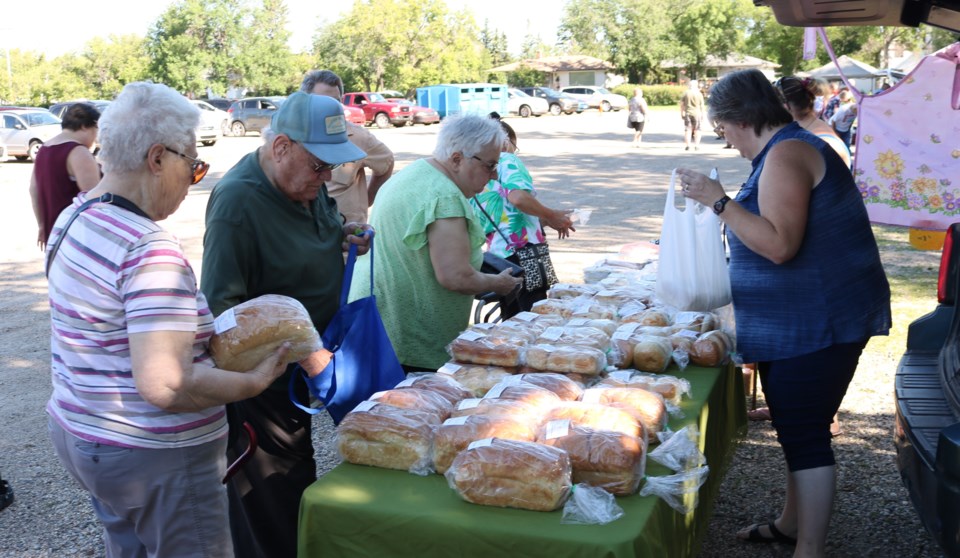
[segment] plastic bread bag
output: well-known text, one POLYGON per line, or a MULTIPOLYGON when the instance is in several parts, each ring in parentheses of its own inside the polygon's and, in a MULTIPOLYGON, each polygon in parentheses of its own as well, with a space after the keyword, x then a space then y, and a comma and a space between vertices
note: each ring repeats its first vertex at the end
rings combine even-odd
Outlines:
POLYGON ((647 305, 641 301, 637 300, 630 300, 618 306, 617 312, 617 316, 620 321, 626 323, 633 322, 638 323, 642 317, 642 313, 647 309, 647 305))
POLYGON ((215 333, 210 339, 209 350, 217 366, 221 369, 242 372, 251 370, 272 354, 283 342, 290 342, 290 347, 286 356, 287 363, 297 362, 324 348, 320 336, 314 327, 309 314, 303 305, 297 300, 287 296, 268 294, 241 303, 223 312, 214 322, 215 333))
POLYGON ((505 378, 513 374, 513 369, 491 366, 466 363, 448 362, 437 370, 437 375, 445 375, 451 377, 471 393, 473 397, 482 397, 495 385, 505 378))
POLYGON ((685 311, 674 314, 674 325, 680 328, 686 329, 698 333, 704 333, 720 328, 720 321, 718 316, 712 312, 695 312, 685 311))
POLYGON ((647 476, 640 491, 640 496, 654 495, 662 499, 678 512, 685 515, 695 510, 699 502, 699 492, 709 473, 709 468, 705 466, 672 475, 653 477, 647 476))
POLYGON ((439 423, 448 418, 453 410, 454 406, 445 396, 437 392, 411 387, 394 389, 377 392, 370 396, 369 401, 373 401, 381 404, 404 408, 415 409, 434 415, 436 418, 435 422, 439 423))
POLYGON ((582 397, 584 390, 583 385, 563 374, 547 372, 537 372, 533 373, 526 373, 516 376, 523 383, 537 386, 551 391, 557 395, 562 401, 577 401, 582 397))
POLYGON ((483 399, 502 399, 516 401, 529 405, 536 409, 538 413, 543 413, 561 403, 561 399, 554 391, 531 383, 523 382, 521 375, 506 378, 487 392, 483 399))
POLYGON ((565 303, 564 300, 551 298, 549 298, 532 303, 530 311, 537 314, 550 315, 557 315, 566 318, 572 317, 569 308, 565 303))
POLYGON ((574 483, 584 483, 601 489, 615 495, 628 495, 636 493, 645 472, 647 443, 645 439, 627 435, 621 432, 598 430, 581 426, 574 426, 569 418, 549 421, 538 431, 536 442, 565 450, 570 457, 574 483))
POLYGON ((573 328, 593 328, 601 330, 606 334, 608 338, 615 332, 619 325, 615 320, 607 319, 573 318, 572 318, 564 324, 564 327, 573 328))
POLYGON ((694 348, 694 344, 697 338, 697 334, 689 330, 679 330, 668 337, 673 348, 672 355, 672 360, 676 363, 680 370, 684 370, 690 363, 690 355, 694 348))
POLYGON ((676 472, 685 471, 706 465, 706 457, 699 448, 699 432, 696 425, 689 425, 675 432, 662 432, 658 434, 660 445, 649 453, 650 458, 676 472))
POLYGON ((644 435, 646 431, 641 423, 628 409, 620 408, 591 401, 580 401, 578 402, 563 402, 542 416, 543 424, 559 420, 569 420, 571 427, 587 428, 591 430, 614 432, 638 438, 644 435))
POLYGON ((720 330, 713 330, 699 336, 693 344, 690 354, 690 359, 693 364, 706 367, 715 367, 723 364, 727 362, 734 348, 733 342, 727 334, 720 330))
POLYGON ((624 511, 617 503, 614 496, 601 488, 591 486, 583 482, 572 487, 570 496, 564 506, 561 519, 561 524, 600 525, 607 524, 620 518, 624 515, 624 511))
POLYGON ((472 392, 462 385, 449 374, 438 374, 426 372, 407 375, 406 379, 397 384, 394 389, 408 389, 412 388, 419 389, 436 393, 442 396, 449 401, 451 405, 455 405, 462 400, 473 396, 472 392))
POLYGON ((507 507, 538 511, 552 511, 562 507, 572 488, 570 459, 565 451, 537 443, 489 438, 471 443, 467 449, 459 453, 445 474, 448 484, 461 498, 470 503, 500 507, 507 507))
POLYGON ((643 372, 632 370, 621 370, 610 373, 607 378, 603 379, 600 383, 614 387, 634 387, 648 390, 662 395, 665 401, 670 403, 679 404, 684 396, 689 396, 691 391, 691 384, 687 379, 665 374, 655 374, 643 372))
POLYGON ((525 363, 527 367, 537 370, 565 373, 574 373, 595 376, 601 373, 608 365, 606 352, 590 347, 570 346, 546 344, 537 344, 527 347, 525 354, 525 363))
POLYGON ((585 295, 589 296, 593 296, 600 290, 597 286, 588 284, 580 284, 558 283, 548 289, 547 294, 547 298, 560 299, 574 298, 585 295))
POLYGON ((642 335, 637 338, 633 348, 633 356, 632 363, 634 368, 643 372, 662 373, 669 367, 673 350, 673 346, 668 338, 654 335, 642 335))
POLYGON ((451 418, 467 416, 478 414, 493 416, 503 416, 512 417, 524 421, 537 420, 541 412, 536 406, 518 400, 504 399, 470 398, 460 402, 451 413, 451 418))
POLYGON ((569 312, 569 317, 573 318, 604 319, 608 319, 613 320, 617 318, 617 309, 616 305, 600 303, 589 297, 580 297, 564 301, 568 304, 569 312))
POLYGON ((626 412, 643 426, 643 430, 648 443, 658 442, 657 433, 665 429, 668 417, 666 405, 661 395, 644 389, 629 387, 610 387, 602 384, 586 390, 581 400, 584 404, 591 403, 618 409, 626 412))
POLYGON ((523 416, 493 415, 474 414, 448 419, 437 428, 433 446, 433 461, 436 472, 442 474, 449 468, 458 453, 467 448, 470 443, 481 439, 494 438, 533 442, 536 436, 536 424, 523 416))
POLYGON ((570 345, 592 347, 605 352, 610 346, 610 336, 603 331, 592 327, 578 327, 556 326, 547 328, 536 340, 535 343, 542 343, 560 345, 570 345))
POLYGON ((436 428, 439 424, 434 414, 416 409, 404 408, 380 404, 373 401, 364 401, 348 414, 338 427, 336 434, 336 446, 341 457, 351 463, 391 469, 404 470, 424 477, 432 472, 432 446, 436 428))
MULTIPOLYGON (((520 312, 501 323, 498 328, 523 326, 534 330, 537 335, 548 327, 561 325, 569 318, 561 316, 559 310, 556 312, 544 312, 528 311, 520 312)), ((556 300, 552 303, 563 307, 563 302, 556 300)), ((533 306, 538 306, 535 302, 533 306)), ((542 303, 543 301, 537 301, 542 303)))
POLYGON ((521 361, 523 343, 506 337, 487 335, 476 331, 468 330, 463 332, 446 347, 448 354, 456 361, 487 365, 510 367, 519 365, 521 361))

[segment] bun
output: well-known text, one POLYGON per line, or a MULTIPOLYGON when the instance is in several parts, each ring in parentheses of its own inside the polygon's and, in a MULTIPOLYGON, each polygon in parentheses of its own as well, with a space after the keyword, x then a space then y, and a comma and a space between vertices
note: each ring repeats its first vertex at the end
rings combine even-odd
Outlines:
POLYGON ((475 441, 487 438, 495 438, 534 442, 535 434, 535 429, 528 420, 523 420, 519 417, 512 417, 480 414, 448 419, 437 430, 434 441, 433 460, 436 472, 441 474, 445 473, 457 455, 471 443, 475 441))
POLYGON ((451 362, 446 364, 436 372, 440 375, 448 375, 472 393, 472 397, 482 397, 495 385, 505 378, 512 375, 511 370, 500 367, 451 362))
POLYGON ((284 342, 289 342, 291 346, 286 356, 287 363, 300 361, 323 348, 319 335, 314 327, 309 314, 301 303, 295 299, 286 296, 269 294, 246 301, 227 310, 216 319, 215 326, 216 332, 210 339, 209 350, 218 368, 240 372, 251 370, 265 360, 284 342))
POLYGON ((570 458, 572 469, 572 480, 574 484, 583 483, 599 487, 615 495, 627 495, 636 492, 645 473, 646 444, 644 440, 617 432, 597 431, 582 427, 566 427, 562 421, 554 421, 543 428, 538 436, 537 442, 567 451, 570 458))
POLYGON ((706 333, 702 335, 694 342, 690 357, 691 362, 699 366, 712 367, 718 366, 726 361, 728 354, 732 349, 732 342, 729 337, 723 331, 715 330, 706 333))
POLYGON ((607 361, 605 353, 595 348, 585 347, 539 344, 528 347, 526 353, 526 360, 529 367, 537 370, 567 373, 573 373, 589 375, 597 375, 606 367, 607 361))
POLYGON ((449 485, 465 500, 472 503, 500 507, 508 507, 539 511, 553 511, 562 506, 572 488, 570 459, 565 451, 536 443, 496 439, 471 444, 472 448, 461 452, 455 459, 445 475, 449 485))
POLYGON ((633 351, 633 366, 638 370, 646 372, 662 373, 669 365, 671 360, 672 346, 671 342, 665 337, 651 336, 641 336, 635 345, 633 351))
POLYGON ((347 414, 337 429, 337 447, 341 456, 350 463, 415 472, 425 474, 430 470, 432 446, 435 428, 439 425, 434 414, 416 410, 365 402, 347 414))

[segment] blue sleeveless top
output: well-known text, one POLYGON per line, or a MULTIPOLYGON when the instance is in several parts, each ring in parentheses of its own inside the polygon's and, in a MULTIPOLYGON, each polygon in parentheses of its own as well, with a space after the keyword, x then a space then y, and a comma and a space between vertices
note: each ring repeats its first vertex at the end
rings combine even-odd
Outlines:
POLYGON ((874 335, 886 334, 891 326, 890 291, 864 204, 850 172, 831 146, 792 122, 776 133, 752 162, 752 173, 735 198, 742 207, 759 216, 758 197, 759 180, 765 158, 773 145, 785 140, 801 140, 813 146, 825 160, 826 172, 822 181, 812 190, 805 233, 800 249, 790 261, 778 265, 748 249, 728 227, 726 234, 730 250, 730 272, 733 302, 736 320, 737 348, 745 362, 780 360, 810 353, 837 344, 863 341, 874 335))

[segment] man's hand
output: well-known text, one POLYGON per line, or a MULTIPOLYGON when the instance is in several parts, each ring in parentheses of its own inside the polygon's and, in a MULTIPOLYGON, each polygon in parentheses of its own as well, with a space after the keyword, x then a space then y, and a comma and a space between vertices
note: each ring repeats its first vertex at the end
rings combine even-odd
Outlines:
POLYGON ((369 251, 370 241, 375 231, 369 224, 362 224, 354 222, 348 222, 343 226, 344 236, 344 240, 341 247, 345 251, 349 250, 350 244, 354 244, 358 246, 357 255, 363 255, 369 251))

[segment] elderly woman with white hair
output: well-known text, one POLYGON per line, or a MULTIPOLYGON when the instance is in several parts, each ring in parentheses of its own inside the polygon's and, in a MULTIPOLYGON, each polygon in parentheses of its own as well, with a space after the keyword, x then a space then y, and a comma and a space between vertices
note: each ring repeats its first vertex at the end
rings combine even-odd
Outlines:
POLYGON ((209 167, 197 157, 195 131, 200 113, 186 98, 162 84, 134 83, 128 84, 99 120, 103 178, 90 192, 81 193, 58 217, 48 243, 47 260, 51 322, 52 395, 47 404, 50 435, 62 464, 89 494, 95 511, 104 528, 105 556, 233 556, 227 513, 227 493, 221 482, 226 470, 227 425, 224 404, 257 395, 282 373, 283 347, 246 375, 215 368, 206 347, 213 332, 213 317, 177 238, 156 223, 175 213, 190 188, 204 177, 209 167))
MULTIPOLYGON (((479 271, 483 258, 481 248, 485 241, 484 229, 468 200, 481 192, 490 180, 496 177, 501 148, 506 135, 497 120, 475 115, 446 118, 440 129, 433 157, 416 161, 395 175, 382 186, 372 210, 370 223, 377 231, 376 253, 373 289, 386 330, 401 363, 407 371, 424 370, 435 371, 449 359, 444 349, 468 324, 473 295, 492 291, 502 295, 510 293, 522 281, 505 271, 499 274, 484 274, 479 271)), ((359 258, 349 296, 355 299, 369 295, 369 254, 359 258)))

